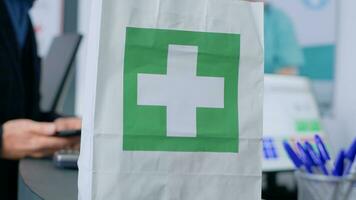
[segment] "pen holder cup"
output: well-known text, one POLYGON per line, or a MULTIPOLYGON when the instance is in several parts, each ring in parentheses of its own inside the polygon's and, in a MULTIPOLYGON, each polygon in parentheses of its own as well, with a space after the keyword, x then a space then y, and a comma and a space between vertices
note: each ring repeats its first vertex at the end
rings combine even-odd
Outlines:
POLYGON ((341 177, 328 176, 317 174, 308 174, 300 171, 296 171, 295 174, 297 180, 298 188, 298 199, 301 200, 352 200, 356 199, 356 178, 354 174, 353 176, 341 177))

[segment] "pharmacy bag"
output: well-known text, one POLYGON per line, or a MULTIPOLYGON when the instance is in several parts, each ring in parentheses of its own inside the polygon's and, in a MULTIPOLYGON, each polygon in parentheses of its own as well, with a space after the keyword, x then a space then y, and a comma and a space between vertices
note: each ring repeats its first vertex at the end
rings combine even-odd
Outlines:
POLYGON ((88 42, 85 103, 83 129, 79 167, 79 199, 86 200, 261 200, 261 151, 264 48, 263 43, 263 3, 233 0, 93 0, 88 42))

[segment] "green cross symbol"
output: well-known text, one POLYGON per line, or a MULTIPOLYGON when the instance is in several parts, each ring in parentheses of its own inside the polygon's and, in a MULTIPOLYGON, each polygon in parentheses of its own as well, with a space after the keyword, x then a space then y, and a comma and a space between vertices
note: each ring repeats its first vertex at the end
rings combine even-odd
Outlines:
POLYGON ((240 34, 198 32, 156 29, 133 28, 128 27, 126 33, 125 57, 124 66, 124 130, 123 147, 125 151, 170 151, 193 152, 238 152, 238 108, 237 104, 238 86, 238 69, 240 56, 240 34))

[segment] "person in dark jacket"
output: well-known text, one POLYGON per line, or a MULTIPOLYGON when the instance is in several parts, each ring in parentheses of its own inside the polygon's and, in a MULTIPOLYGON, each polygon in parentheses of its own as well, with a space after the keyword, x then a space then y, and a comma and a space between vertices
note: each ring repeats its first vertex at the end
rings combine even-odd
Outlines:
POLYGON ((5 199, 13 200, 17 198, 18 160, 25 157, 33 157, 38 158, 50 155, 56 151, 65 148, 70 147, 79 143, 79 138, 61 138, 53 136, 56 131, 74 129, 79 129, 81 126, 81 120, 77 118, 58 118, 59 116, 53 113, 45 113, 41 112, 39 106, 40 96, 39 92, 40 70, 40 61, 37 55, 37 49, 35 35, 29 15, 29 11, 33 4, 33 0, 0 0, 0 157, 0 199, 5 199))

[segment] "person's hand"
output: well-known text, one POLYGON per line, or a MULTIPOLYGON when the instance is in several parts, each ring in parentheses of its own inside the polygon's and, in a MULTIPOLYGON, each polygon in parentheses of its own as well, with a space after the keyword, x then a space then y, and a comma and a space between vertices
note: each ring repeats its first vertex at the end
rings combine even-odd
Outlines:
POLYGON ((67 138, 53 137, 56 131, 56 127, 55 123, 50 123, 36 122, 31 120, 21 119, 18 120, 12 120, 7 122, 2 126, 3 130, 2 147, 1 156, 6 159, 20 159, 26 157, 31 157, 38 158, 48 156, 59 150, 72 146, 79 143, 79 137, 67 138))
POLYGON ((80 118, 72 117, 70 118, 60 118, 56 120, 55 121, 56 131, 74 130, 78 130, 81 129, 81 124, 82 122, 80 118))
MULTIPOLYGON (((73 117, 69 117, 71 118, 59 118, 54 122, 56 126, 56 131, 74 130, 78 130, 82 128, 81 127, 82 122, 81 118, 73 117)), ((78 143, 75 144, 69 147, 70 149, 74 149, 79 150, 80 146, 79 140, 78 143)))

